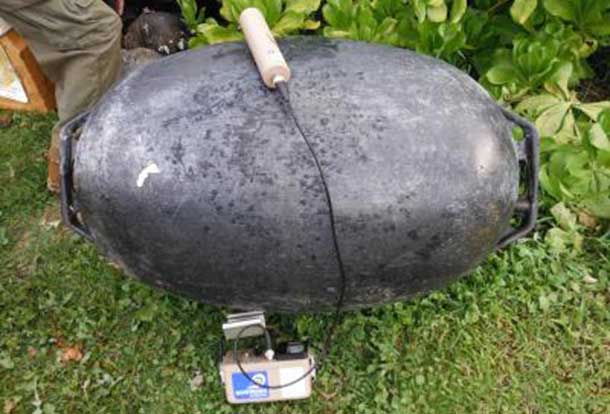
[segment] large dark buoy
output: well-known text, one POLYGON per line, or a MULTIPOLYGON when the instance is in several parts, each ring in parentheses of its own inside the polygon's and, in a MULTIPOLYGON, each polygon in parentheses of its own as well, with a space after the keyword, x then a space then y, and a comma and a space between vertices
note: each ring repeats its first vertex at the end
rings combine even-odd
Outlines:
MULTIPOLYGON (((336 303, 340 284, 326 200, 312 157, 276 92, 268 90, 261 81, 244 43, 230 43, 182 53, 152 63, 131 74, 108 93, 93 111, 70 122, 63 130, 63 204, 65 221, 133 275, 153 285, 207 302, 239 308, 289 311, 330 309, 336 303)), ((319 156, 332 198, 337 233, 347 277, 345 307, 367 306, 404 298, 439 287, 474 267, 486 254, 531 230, 536 212, 537 136, 532 126, 500 108, 471 78, 445 63, 398 48, 347 41, 311 37, 286 39, 280 45, 292 70, 290 97, 294 111, 319 156), (516 123, 524 128, 526 139, 519 146, 512 140, 511 129, 516 123), (519 196, 520 169, 527 188, 525 195, 519 196)))

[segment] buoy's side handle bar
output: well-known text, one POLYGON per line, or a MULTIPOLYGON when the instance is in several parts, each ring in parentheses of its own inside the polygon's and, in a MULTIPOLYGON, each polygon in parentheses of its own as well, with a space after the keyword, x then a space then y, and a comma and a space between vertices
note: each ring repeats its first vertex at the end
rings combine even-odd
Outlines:
POLYGON ((85 225, 80 222, 78 215, 78 209, 74 202, 73 195, 73 159, 72 155, 73 141, 80 136, 82 128, 90 113, 87 111, 79 114, 64 124, 60 132, 60 198, 62 219, 65 225, 78 234, 91 241, 93 240, 91 233, 85 225))
POLYGON ((515 209, 517 213, 522 215, 521 223, 519 227, 509 229, 507 233, 498 241, 496 248, 500 249, 505 247, 512 242, 524 236, 534 229, 536 223, 538 207, 539 146, 540 146, 539 134, 534 125, 525 119, 516 115, 508 110, 501 108, 505 117, 510 121, 520 127, 524 132, 524 140, 519 144, 520 148, 519 161, 525 163, 526 179, 527 186, 525 197, 518 200, 515 209))
POLYGON ((264 84, 268 87, 274 89, 278 82, 287 82, 291 76, 290 70, 261 12, 257 8, 251 7, 246 9, 240 14, 239 23, 264 84))

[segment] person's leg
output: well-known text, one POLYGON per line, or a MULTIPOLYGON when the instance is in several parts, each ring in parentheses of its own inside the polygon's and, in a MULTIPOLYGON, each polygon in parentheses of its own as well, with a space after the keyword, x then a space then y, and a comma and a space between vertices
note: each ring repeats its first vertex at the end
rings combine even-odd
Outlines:
POLYGON ((9 11, 0 8, 0 16, 15 28, 26 40, 40 64, 43 71, 55 84, 58 107, 59 125, 54 129, 49 155, 49 188, 56 191, 58 187, 58 173, 59 157, 57 132, 61 124, 78 113, 91 107, 119 77, 121 72, 121 21, 117 14, 100 0, 43 0, 29 6, 9 11))

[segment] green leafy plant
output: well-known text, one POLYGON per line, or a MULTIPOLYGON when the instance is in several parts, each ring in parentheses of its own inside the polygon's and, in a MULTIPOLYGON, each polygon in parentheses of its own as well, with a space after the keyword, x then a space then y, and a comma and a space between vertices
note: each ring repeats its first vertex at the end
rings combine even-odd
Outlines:
POLYGON ((460 59, 459 52, 466 47, 466 37, 461 23, 451 23, 447 22, 438 24, 427 21, 417 26, 417 41, 416 51, 434 56, 440 58, 457 65, 460 59))
POLYGON ((191 33, 196 33, 197 28, 199 24, 203 23, 204 20, 205 8, 198 9, 197 5, 196 0, 176 0, 181 10, 183 21, 191 33))
MULTIPOLYGON (((323 15, 327 25, 324 29, 324 35, 328 37, 338 37, 364 41, 384 43, 414 49, 419 52, 443 58, 453 62, 457 61, 455 54, 465 47, 466 38, 461 21, 466 11, 465 2, 460 0, 452 3, 451 12, 443 18, 427 18, 427 11, 439 7, 448 10, 444 2, 422 3, 424 12, 418 12, 416 7, 411 7, 406 3, 399 0, 363 0, 356 2, 349 0, 329 0, 323 7, 323 15)), ((431 12, 434 17, 435 12, 431 12)))
POLYGON ((516 111, 534 120, 537 127, 542 137, 553 137, 554 141, 560 144, 566 144, 571 142, 578 143, 582 142, 582 135, 581 130, 577 125, 577 121, 580 117, 581 121, 588 122, 597 120, 601 113, 606 109, 610 109, 610 101, 583 103, 579 101, 573 93, 566 100, 559 96, 548 93, 526 97, 520 104, 516 106, 516 111), (581 118, 584 114, 585 118, 581 118))
POLYGON ((543 0, 544 7, 548 13, 571 23, 581 31, 588 34, 593 37, 599 37, 610 36, 610 2, 607 0, 543 0))
POLYGON ((520 24, 524 25, 529 19, 536 9, 538 4, 538 0, 515 0, 512 5, 510 9, 510 14, 514 20, 520 24))
POLYGON ((583 37, 559 23, 549 23, 542 30, 531 35, 519 35, 514 38, 512 48, 503 48, 495 50, 488 62, 483 62, 482 67, 489 66, 481 80, 483 84, 487 86, 495 97, 509 102, 520 101, 526 94, 537 93, 543 88, 552 93, 562 92, 567 96, 569 87, 576 85, 579 81, 591 75, 591 70, 584 60, 594 51, 583 37))
POLYGON ((324 35, 328 37, 338 37, 364 41, 384 43, 396 45, 403 45, 397 30, 399 20, 407 10, 403 8, 402 10, 392 7, 401 3, 384 0, 375 2, 363 1, 355 4, 350 0, 329 0, 322 8, 324 19, 328 24, 324 29, 324 35))
POLYGON ((316 30, 321 22, 311 19, 310 15, 320 7, 320 0, 224 0, 220 12, 221 16, 227 21, 226 25, 219 23, 215 18, 209 18, 203 23, 198 25, 196 31, 197 35, 190 43, 191 47, 228 41, 240 40, 244 37, 238 29, 239 16, 243 10, 249 7, 256 7, 261 11, 275 36, 280 37, 302 30, 316 30))
POLYGON ((545 35, 545 38, 536 38, 522 37, 514 40, 512 49, 499 49, 494 52, 492 65, 483 77, 482 82, 489 85, 497 98, 502 98, 507 101, 517 100, 529 92, 538 90, 546 81, 550 80, 553 75, 564 62, 560 61, 557 57, 561 43, 545 35))
POLYGON ((545 242, 548 247, 550 252, 556 254, 569 254, 575 256, 579 255, 582 251, 584 238, 579 232, 579 226, 577 221, 577 217, 563 202, 559 202, 550 209, 550 213, 558 226, 549 230, 545 236, 545 242))
POLYGON ((420 23, 422 23, 426 20, 436 23, 441 23, 445 22, 449 19, 449 23, 455 23, 459 21, 465 13, 467 5, 467 0, 453 0, 450 6, 448 5, 446 0, 412 0, 413 7, 420 23))
POLYGON ((579 128, 583 129, 582 138, 580 142, 559 143, 550 137, 543 138, 541 147, 542 157, 542 164, 540 177, 543 188, 550 196, 557 200, 564 200, 598 217, 610 219, 610 109, 606 109, 598 116, 598 122, 588 123, 579 128))

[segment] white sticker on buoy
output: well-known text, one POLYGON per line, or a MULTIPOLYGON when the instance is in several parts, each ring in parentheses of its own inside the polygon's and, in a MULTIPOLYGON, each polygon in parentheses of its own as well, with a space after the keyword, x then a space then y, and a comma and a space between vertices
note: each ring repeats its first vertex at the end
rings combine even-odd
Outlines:
POLYGON ((160 169, 158 167, 155 163, 149 163, 140 173, 137 180, 136 185, 137 183, 137 187, 141 187, 145 184, 144 183, 150 174, 155 174, 160 173, 160 169))

